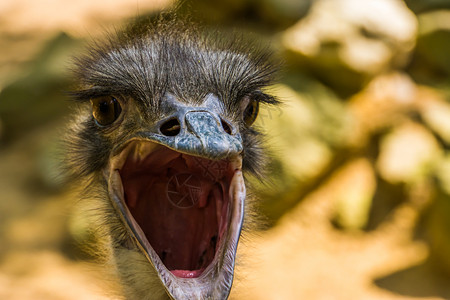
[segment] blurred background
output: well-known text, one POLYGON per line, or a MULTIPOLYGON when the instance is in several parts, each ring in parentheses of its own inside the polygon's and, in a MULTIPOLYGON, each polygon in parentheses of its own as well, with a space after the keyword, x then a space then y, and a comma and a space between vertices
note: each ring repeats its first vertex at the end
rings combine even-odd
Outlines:
MULTIPOLYGON (((285 63, 278 83, 269 89, 285 103, 279 108, 262 108, 257 122, 267 134, 268 145, 273 161, 270 166, 271 180, 267 185, 256 184, 260 214, 268 226, 246 238, 239 249, 246 262, 239 264, 231 299, 450 299, 450 0, 236 0, 218 1, 198 0, 179 3, 180 14, 187 14, 201 22, 221 27, 235 27, 257 35, 272 46, 285 63)), ((101 38, 105 31, 120 27, 135 17, 154 14, 175 4, 169 0, 146 1, 142 0, 79 1, 57 0, 2 0, 0 4, 0 299, 106 299, 101 289, 101 281, 89 267, 90 258, 83 255, 75 242, 87 239, 83 219, 72 217, 77 201, 66 179, 57 172, 58 137, 62 134, 73 104, 63 95, 71 81, 70 73, 71 57, 82 52, 87 42, 101 38)))

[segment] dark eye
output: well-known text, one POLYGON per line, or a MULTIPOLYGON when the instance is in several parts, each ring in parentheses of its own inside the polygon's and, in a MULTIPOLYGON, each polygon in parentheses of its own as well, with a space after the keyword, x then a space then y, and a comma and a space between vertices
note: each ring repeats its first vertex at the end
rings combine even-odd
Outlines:
POLYGON ((257 116, 259 111, 259 102, 255 100, 250 100, 250 101, 244 111, 243 116, 244 121, 248 127, 249 126, 252 125, 256 119, 257 116))
POLYGON ((115 98, 111 96, 104 96, 92 99, 91 100, 92 108, 92 112, 93 116, 99 125, 105 126, 113 123, 119 116, 122 110, 119 101, 115 98))

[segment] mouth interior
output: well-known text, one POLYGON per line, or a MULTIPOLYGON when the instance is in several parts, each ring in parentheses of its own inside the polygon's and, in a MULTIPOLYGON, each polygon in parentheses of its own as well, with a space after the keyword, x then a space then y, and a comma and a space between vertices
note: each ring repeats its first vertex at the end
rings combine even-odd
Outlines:
POLYGON ((211 264, 223 239, 229 220, 229 186, 235 172, 227 160, 215 161, 180 153, 163 146, 157 146, 150 154, 141 159, 136 155, 132 155, 137 149, 129 154, 123 166, 119 171, 124 191, 124 200, 129 210, 141 228, 150 244, 168 270, 178 277, 193 278, 200 276, 205 269, 211 264))

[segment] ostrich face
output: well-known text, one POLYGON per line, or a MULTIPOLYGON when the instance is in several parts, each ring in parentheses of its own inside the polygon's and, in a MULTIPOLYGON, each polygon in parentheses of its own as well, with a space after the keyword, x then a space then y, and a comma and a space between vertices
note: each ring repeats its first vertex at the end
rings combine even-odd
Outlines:
MULTIPOLYGON (((179 102, 169 93, 162 104, 161 110, 168 114, 159 121, 149 123, 140 130, 113 147, 108 165, 104 170, 104 177, 108 184, 109 196, 114 206, 127 228, 129 235, 133 237, 154 268, 170 295, 176 299, 202 299, 209 295, 215 298, 226 298, 232 283, 235 254, 243 220, 245 187, 241 169, 243 144, 240 135, 230 121, 225 121, 222 113, 216 109, 221 107, 217 97, 208 95, 202 106, 189 106, 179 102)), ((128 111, 123 118, 133 118, 135 112, 128 111)), ((109 107, 114 110, 113 104, 109 107)))
MULTIPOLYGON (((108 213, 116 222, 110 229, 113 250, 127 251, 143 255, 147 264, 153 268, 167 294, 173 299, 226 299, 232 286, 236 250, 244 218, 245 200, 245 188, 243 172, 257 173, 261 159, 258 134, 251 126, 257 115, 259 102, 276 103, 274 99, 260 90, 266 86, 273 71, 263 54, 246 53, 243 48, 228 49, 216 42, 165 26, 159 25, 143 35, 125 35, 104 47, 96 48, 78 62, 78 76, 81 86, 74 94, 77 99, 85 102, 85 109, 71 130, 72 166, 78 175, 90 176, 93 183, 103 189, 106 201, 111 209, 108 213)), ((124 279, 124 284, 134 286, 132 281, 124 279)))

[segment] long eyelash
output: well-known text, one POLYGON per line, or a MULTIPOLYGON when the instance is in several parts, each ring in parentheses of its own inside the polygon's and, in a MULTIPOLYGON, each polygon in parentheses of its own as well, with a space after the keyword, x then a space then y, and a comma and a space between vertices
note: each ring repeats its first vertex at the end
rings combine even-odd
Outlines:
POLYGON ((250 98, 251 98, 261 103, 267 103, 265 104, 275 105, 280 103, 280 101, 276 98, 275 97, 265 93, 261 91, 255 91, 251 93, 250 94, 250 98))
POLYGON ((98 87, 94 87, 94 88, 83 90, 73 91, 69 91, 68 94, 74 101, 81 102, 86 102, 93 98, 95 98, 112 95, 123 94, 124 92, 119 90, 115 90, 108 88, 98 87))

